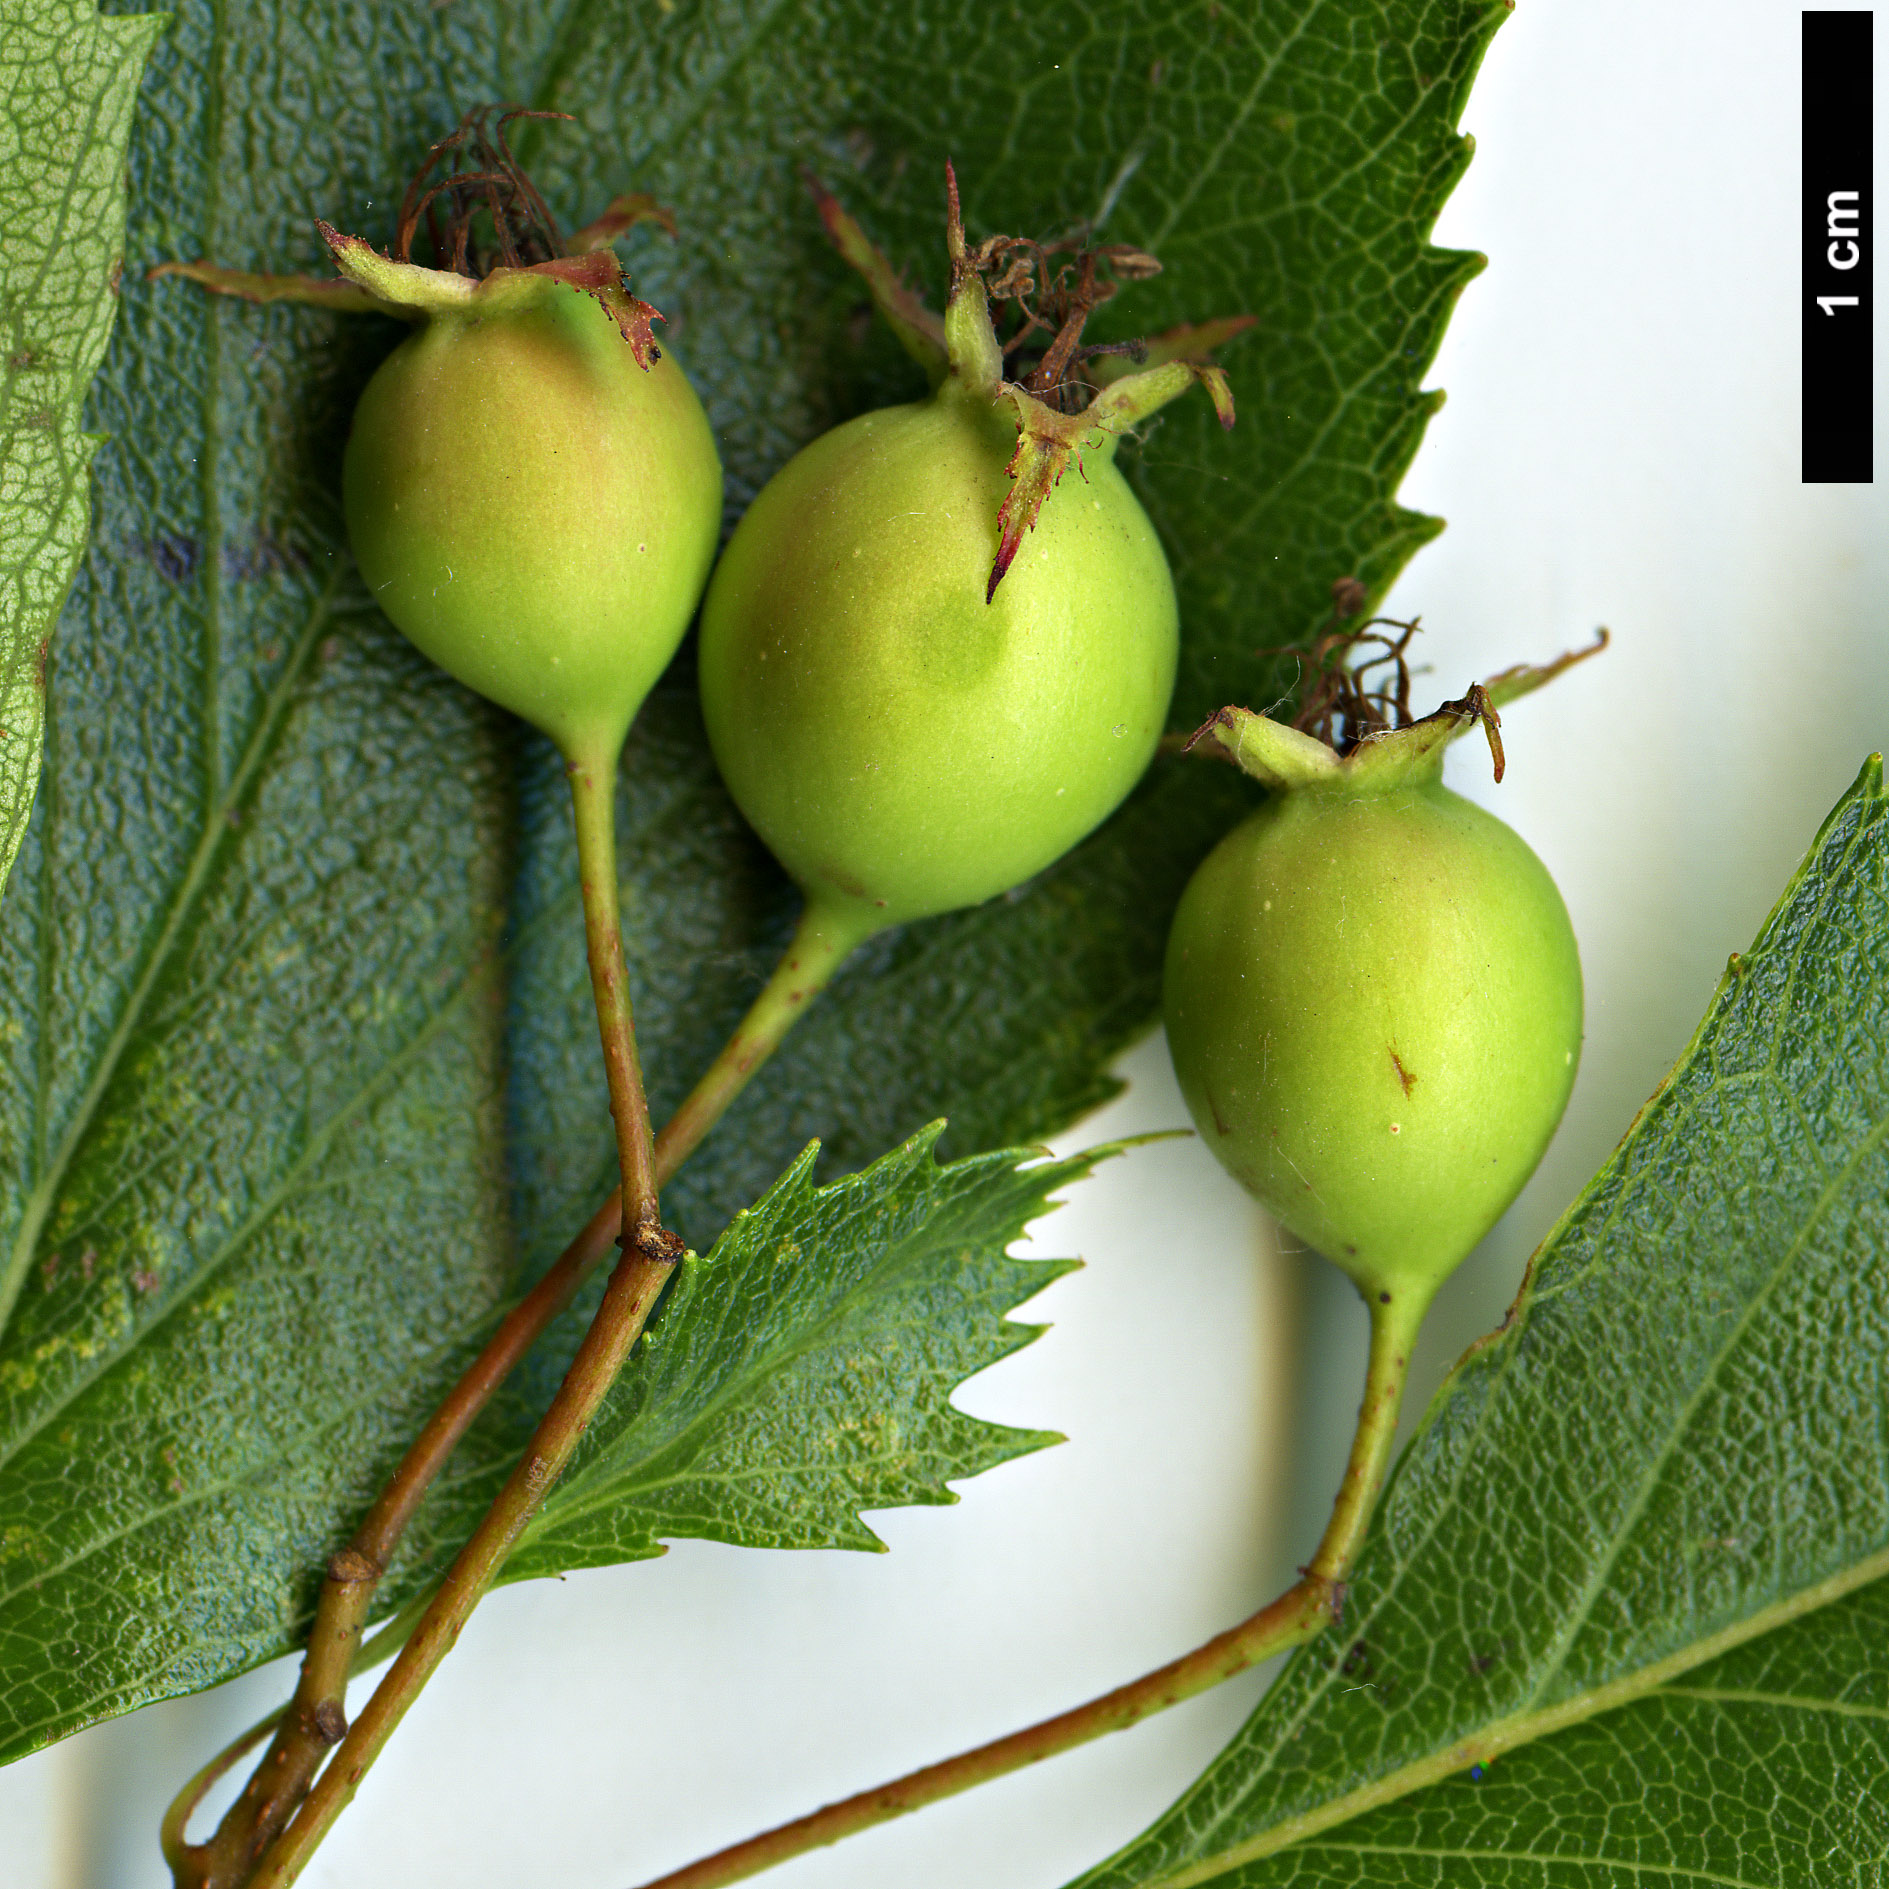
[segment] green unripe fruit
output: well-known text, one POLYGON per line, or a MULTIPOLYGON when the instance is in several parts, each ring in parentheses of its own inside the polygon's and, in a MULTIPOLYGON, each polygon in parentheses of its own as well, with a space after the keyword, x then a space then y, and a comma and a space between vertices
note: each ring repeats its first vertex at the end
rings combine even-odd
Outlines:
POLYGON ((694 390, 667 352, 644 365, 599 301, 575 288, 521 274, 512 300, 495 291, 435 313, 379 367, 359 402, 346 452, 343 497, 352 551, 379 605, 420 649, 461 681, 540 728, 572 759, 612 760, 638 707, 675 652, 706 580, 719 531, 722 476, 713 438, 694 390))
POLYGON ((1000 584, 989 586, 1019 433, 1015 416, 948 381, 930 401, 864 415, 824 436, 795 457, 759 495, 722 555, 703 610, 700 663, 703 707, 717 762, 739 807, 802 888, 878 926, 980 903, 1044 869, 1113 811, 1144 771, 1160 737, 1175 675, 1178 613, 1165 557, 1144 511, 1112 462, 1112 440, 1056 485, 1000 584))
POLYGON ((855 940, 880 927, 983 902, 1045 869, 1105 818, 1139 779, 1160 740, 1177 661, 1177 607, 1164 552, 1113 459, 1123 434, 1193 386, 1206 388, 1225 426, 1234 423, 1231 392, 1210 351, 1252 324, 1247 316, 1173 330, 1144 344, 1081 348, 1083 322, 1120 284, 1160 266, 1138 250, 1071 250, 999 235, 967 243, 953 171, 945 168, 951 291, 943 317, 931 313, 832 196, 814 191, 830 237, 933 386, 930 399, 861 416, 805 448, 762 491, 728 544, 704 605, 699 670, 706 725, 719 766, 738 806, 803 889, 826 931, 855 940), (1000 341, 990 305, 995 294, 1015 332, 1000 341))
POLYGON ((1434 773, 1356 793, 1341 781, 1279 793, 1228 836, 1198 869, 1177 910, 1166 959, 1165 1017, 1174 1063, 1191 1114, 1212 1152, 1288 1229, 1346 1270, 1368 1295, 1431 1293, 1495 1223, 1535 1168, 1564 1110, 1576 1072, 1583 1022, 1578 948, 1561 897, 1542 863, 1507 825, 1443 787, 1434 773))

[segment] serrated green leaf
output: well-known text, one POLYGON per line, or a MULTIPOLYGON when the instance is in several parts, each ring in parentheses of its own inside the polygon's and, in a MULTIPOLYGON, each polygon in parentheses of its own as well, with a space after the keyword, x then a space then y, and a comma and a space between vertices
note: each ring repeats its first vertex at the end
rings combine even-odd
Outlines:
POLYGON ((1085 1889, 1216 1883, 1230 1889, 1464 1883, 1549 1885, 1660 1880, 1801 1889, 1879 1881, 1889 1849, 1889 1805, 1880 1788, 1889 1729, 1889 1441, 1884 1374, 1889 1351, 1889 810, 1878 756, 1835 810, 1750 953, 1733 961, 1694 1040, 1619 1149, 1544 1244, 1509 1322, 1458 1366, 1399 1467, 1350 1592, 1343 1631, 1305 1648, 1201 1781, 1148 1833, 1082 1880, 1085 1889))
POLYGON ((1482 1889, 1573 1889, 1573 1885, 1661 1883, 1757 1889, 1821 1889, 1879 1883, 1889 1844, 1889 1809, 1880 1786, 1889 1760, 1889 1585, 1878 1581, 1710 1661, 1627 1705, 1516 1750, 1512 1755, 1403 1798, 1271 1860, 1211 1879, 1223 1883, 1291 1883, 1307 1889, 1448 1889, 1471 1881, 1482 1889))
POLYGON ((1098 1155, 1020 1166, 1041 1151, 1015 1150, 936 1164, 937 1124, 857 1175, 816 1188, 812 1146, 756 1205, 738 1215, 707 1257, 689 1262, 570 1466, 505 1568, 508 1581, 657 1554, 663 1538, 697 1536, 755 1548, 879 1548, 861 1509, 955 1501, 946 1484, 1061 1439, 969 1417, 948 1402, 955 1385, 1031 1341, 1043 1328, 1005 1321, 1004 1314, 1077 1263, 1009 1258, 1004 1249, 1050 1206, 1049 1193, 1087 1174, 1098 1155))
MULTIPOLYGON (((1336 576, 1383 584, 1433 526, 1392 497, 1432 403, 1418 383, 1474 258, 1430 250, 1426 233, 1469 151, 1453 130, 1498 0, 1202 5, 1156 18, 1128 0, 983 9, 859 0, 798 12, 771 0, 292 3, 190 0, 152 61, 131 143, 127 297, 90 413, 107 431, 91 546, 54 650, 46 780, 0 920, 0 1248, 24 1290, 0 1355, 0 1757, 154 1698, 212 1683, 293 1645, 308 1621, 314 1575, 506 1294, 556 1250, 606 1189, 611 1145, 578 939, 561 780, 546 749, 423 668, 370 606, 343 554, 335 495, 347 412, 396 330, 310 310, 217 304, 145 267, 204 255, 245 269, 320 269, 314 214, 383 241, 403 178, 466 102, 511 97, 577 114, 530 140, 535 175, 568 225, 633 186, 676 206, 681 242, 638 229, 623 248, 716 422, 737 503, 822 426, 919 388, 889 337, 858 344, 859 289, 829 250, 796 173, 810 159, 916 279, 940 285, 942 162, 955 153, 975 226, 1044 230, 1109 206, 1111 239, 1159 242, 1168 273, 1109 311, 1120 333, 1244 307, 1263 321, 1228 357, 1244 418, 1229 439, 1203 403, 1165 415, 1125 457, 1173 551, 1189 638, 1177 726, 1226 698, 1275 699, 1274 646, 1323 620, 1336 576)), ((885 937, 859 956, 670 1194, 673 1218, 704 1245, 816 1134, 832 1168, 854 1167, 945 1114, 961 1147, 1036 1140, 1108 1095, 1107 1060, 1154 1018, 1166 918, 1192 865, 1245 804, 1228 770, 1164 760, 1136 801, 1063 865, 991 907, 885 937)), ((620 798, 632 983, 657 1111, 685 1091, 750 997, 790 924, 794 896, 720 794, 701 738, 686 655, 635 731, 620 798)), ((504 1472, 569 1351, 567 1322, 462 1450, 382 1592, 391 1606, 439 1567, 504 1472)))
POLYGON ((81 406, 106 346, 116 308, 125 219, 124 154, 140 74, 163 17, 101 19, 90 0, 8 0, 0 24, 0 225, 7 233, 0 251, 0 672, 0 890, 4 888, 31 809, 40 766, 47 647, 86 542, 89 519, 89 467, 98 442, 81 431, 81 406))

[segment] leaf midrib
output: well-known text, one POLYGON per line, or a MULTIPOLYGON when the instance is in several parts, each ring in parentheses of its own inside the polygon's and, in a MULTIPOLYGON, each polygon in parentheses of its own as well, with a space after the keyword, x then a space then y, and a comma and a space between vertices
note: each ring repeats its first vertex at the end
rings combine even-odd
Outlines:
POLYGON ((1889 1576, 1889 1549, 1885 1549, 1637 1672, 1552 1707, 1503 1718, 1447 1747, 1279 1824, 1244 1843, 1146 1885, 1144 1889, 1193 1889, 1249 1862, 1259 1860, 1480 1763, 1485 1765, 1510 1751, 1650 1696, 1672 1679, 1838 1601, 1874 1581, 1889 1576))
MULTIPOLYGON (((90 1130, 118 1066, 135 1037, 146 1008, 184 932, 188 918, 211 875, 212 864, 231 831, 226 813, 243 797, 279 734, 290 702, 315 643, 328 620, 343 568, 338 560, 313 605, 306 624, 266 701, 250 743, 224 791, 208 803, 196 849, 173 895, 159 932, 64 1137, 28 1199, 6 1268, 0 1275, 0 1335, 4 1334, 24 1283, 46 1218, 69 1169, 90 1130)), ((43 1069, 36 1105, 42 1120, 49 1105, 45 1090, 49 1074, 43 1069)), ((41 962, 49 964, 52 951, 49 943, 41 962)))
POLYGON ((1234 148, 1264 89, 1271 82, 1287 52, 1305 36, 1313 20, 1323 9, 1323 0, 1312 0, 1291 31, 1260 71, 1246 97, 1226 125, 1224 134, 1207 159, 1196 167, 1186 190, 1168 206, 1163 222, 1141 246, 1158 254, 1178 221, 1191 206, 1208 178, 1216 174, 1229 151, 1234 148))
MULTIPOLYGON (((838 1301, 823 1330, 784 1350, 768 1350, 764 1362, 756 1362, 724 1379, 723 1387, 685 1426, 638 1460, 646 1461, 680 1447, 720 1417, 730 1405, 744 1400, 759 1379, 778 1376, 826 1341, 862 1300, 912 1270, 919 1262, 956 1241, 936 1241, 911 1254, 893 1268, 877 1270, 838 1301)), ((548 1501, 524 1539, 567 1520, 580 1520, 617 1499, 622 1471, 607 1468, 614 1442, 581 1479, 588 1484, 594 1475, 600 1485, 593 1494, 576 1496, 567 1502, 548 1501)), ((1017 1329, 1021 1343, 1028 1343, 1041 1331, 1000 1315, 1000 1324, 1017 1329)), ((640 1488, 662 1488, 672 1481, 702 1479, 680 1475, 636 1486, 640 1488)), ((1005 1249, 1032 1217, 1026 1215, 1018 1230, 1003 1241, 1005 1249)), ((929 1146, 920 1151, 920 1159, 929 1159, 929 1146)), ((1056 1185, 1074 1176, 1059 1174, 1056 1185)), ((1004 1355, 1011 1355, 1018 1346, 1012 1346, 1004 1355)))

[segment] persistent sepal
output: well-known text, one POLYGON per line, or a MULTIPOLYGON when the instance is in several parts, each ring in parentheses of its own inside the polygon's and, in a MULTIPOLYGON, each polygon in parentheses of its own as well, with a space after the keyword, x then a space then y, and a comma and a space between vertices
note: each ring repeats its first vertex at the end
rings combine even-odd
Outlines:
POLYGON ((1495 782, 1503 780, 1506 763, 1500 731, 1500 719, 1486 685, 1477 682, 1461 697, 1443 704, 1429 715, 1404 728, 1366 735, 1352 754, 1341 763, 1354 787, 1387 788, 1439 774, 1442 753, 1454 741, 1478 727, 1484 732, 1490 751, 1495 782))
POLYGON ((558 281, 592 296, 611 316, 638 363, 645 371, 662 357, 653 337, 652 322, 665 319, 657 309, 629 293, 620 265, 606 250, 586 255, 555 259, 518 272, 494 271, 488 283, 508 274, 536 275, 558 281))
POLYGON ((322 221, 317 225, 341 274, 372 298, 373 304, 413 319, 467 311, 483 303, 512 307, 559 284, 592 296, 612 318, 642 368, 646 370, 662 357, 652 334, 652 322, 663 318, 657 310, 628 293, 620 264, 606 251, 554 259, 521 268, 498 267, 483 279, 391 259, 360 238, 346 235, 322 221))
POLYGON ((1318 737, 1244 708, 1228 706, 1218 711, 1189 739, 1189 748, 1206 741, 1271 791, 1285 792, 1328 787, 1373 793, 1439 776, 1443 749, 1475 725, 1485 728, 1500 782, 1504 769, 1499 719, 1484 685, 1474 683, 1466 695, 1402 729, 1366 736, 1348 756, 1341 756, 1318 737))
POLYGON ((262 304, 280 302, 316 306, 343 313, 390 313, 411 319, 418 318, 405 309, 390 308, 378 298, 350 281, 301 275, 278 275, 229 269, 206 261, 191 263, 166 262, 153 266, 147 273, 147 281, 171 274, 190 280, 210 292, 262 304))
POLYGON ((654 223, 674 240, 678 233, 674 212, 659 203, 651 193, 618 194, 595 220, 574 232, 566 244, 567 253, 572 257, 583 256, 604 250, 638 224, 646 221, 654 223))
POLYGON ((1283 791, 1333 782, 1341 777, 1343 764, 1336 752, 1314 736, 1243 707, 1224 706, 1191 735, 1186 745, 1190 751, 1204 742, 1269 789, 1283 791))
POLYGON ((1082 415, 1097 435, 1116 436, 1138 424, 1198 383, 1206 389, 1222 426, 1230 431, 1236 419, 1230 385, 1223 370, 1208 361, 1176 359, 1117 378, 1099 394, 1082 415))
POLYGON ((1230 387, 1222 369, 1207 363, 1174 359, 1166 364, 1120 377, 1079 414, 1063 414, 1015 384, 1005 384, 1001 392, 1015 407, 1018 423, 1018 444, 1007 469, 1013 484, 999 511, 999 543, 987 586, 987 603, 1012 564, 1026 531, 1033 529, 1044 503, 1066 470, 1086 450, 1111 452, 1119 435, 1198 383, 1207 388, 1223 427, 1231 428, 1235 417, 1230 387))
POLYGON ((471 277, 391 259, 362 238, 345 234, 319 218, 316 226, 342 277, 367 294, 380 310, 419 319, 451 310, 463 310, 481 286, 471 277))
POLYGON ((951 268, 951 284, 943 326, 950 372, 968 393, 994 405, 1006 392, 1003 351, 995 332, 979 255, 967 246, 954 167, 947 161, 947 242, 951 268))
POLYGON ((951 273, 947 309, 941 322, 898 278, 889 260, 812 174, 806 177, 830 240, 865 281, 874 302, 908 352, 927 369, 935 392, 949 391, 994 408, 1007 401, 1014 408, 1018 443, 1006 469, 1012 485, 998 512, 998 546, 986 583, 989 603, 1063 473, 1088 450, 1111 453, 1118 436, 1197 383, 1208 391, 1224 428, 1236 418, 1230 385, 1210 354, 1256 323, 1245 315, 1177 327, 1148 341, 1081 347, 1084 322, 1121 285, 1160 273, 1158 259, 1126 244, 1091 247, 1083 237, 1037 242, 996 234, 973 246, 966 237, 955 168, 947 161, 947 244, 951 273), (1020 324, 1007 342, 999 339, 992 299, 1016 311, 1020 324), (1044 349, 1031 371, 1022 369, 1032 346, 1044 349))
POLYGON ((1480 727, 1489 745, 1496 782, 1502 781, 1506 766, 1498 706, 1535 690, 1606 647, 1610 639, 1603 629, 1593 644, 1542 665, 1515 665, 1405 727, 1368 732, 1343 756, 1317 736, 1241 707, 1222 707, 1188 739, 1188 750, 1205 742, 1273 792, 1336 786, 1355 793, 1374 793, 1438 777, 1444 750, 1462 736, 1480 727))
POLYGON ((1515 665, 1491 677, 1482 685, 1492 705, 1499 708, 1551 682, 1568 669, 1607 648, 1611 640, 1609 631, 1603 627, 1597 631, 1596 640, 1585 648, 1569 652, 1544 665, 1515 665))
POLYGON ((899 277, 889 258, 880 250, 810 170, 804 176, 828 236, 843 260, 860 275, 876 308, 908 354, 924 369, 935 389, 950 371, 944 323, 899 277))
POLYGON ((1093 431, 1090 414, 1066 415, 1059 413, 1015 386, 1004 388, 1018 415, 1017 445, 1006 471, 1012 483, 998 514, 999 545, 987 582, 986 603, 991 600, 1014 560, 1025 532, 1033 528, 1043 505, 1069 463, 1090 439, 1093 431))

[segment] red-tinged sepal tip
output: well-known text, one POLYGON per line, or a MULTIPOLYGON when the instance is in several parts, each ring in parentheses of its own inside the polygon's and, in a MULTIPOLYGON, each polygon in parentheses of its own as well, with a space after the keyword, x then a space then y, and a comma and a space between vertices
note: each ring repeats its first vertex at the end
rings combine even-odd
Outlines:
POLYGON ((871 242, 862 228, 810 169, 802 172, 828 237, 844 261, 862 277, 875 308, 887 322, 908 354, 925 369, 934 386, 943 380, 949 368, 944 323, 899 277, 889 258, 871 242))
POLYGON ((967 244, 961 209, 960 193, 953 162, 948 157, 945 164, 947 204, 947 249, 953 272, 952 287, 956 288, 961 273, 972 266, 967 244))
POLYGON ((1116 435, 1136 425, 1199 383, 1208 392, 1223 427, 1232 428, 1235 417, 1231 388, 1223 371, 1213 364, 1173 358, 1165 363, 1118 376, 1102 390, 1083 414, 1089 424, 1100 432, 1116 435))
POLYGON ((1006 468, 1011 483, 998 515, 999 544, 987 586, 986 600, 988 604, 1013 563, 1025 533, 1033 529, 1050 493, 1085 443, 1101 444, 1088 411, 1070 416, 1059 413, 1019 388, 1009 387, 1005 393, 1017 409, 1019 428, 1016 448, 1006 468))
POLYGON ((654 340, 652 323, 665 319, 657 309, 631 294, 625 285, 621 268, 606 251, 588 255, 562 258, 538 264, 525 273, 547 276, 593 296, 612 318, 640 366, 646 371, 661 359, 661 350, 654 340))
POLYGON ((643 222, 653 222, 673 240, 679 234, 673 210, 660 204, 652 194, 638 192, 617 195, 598 217, 575 232, 565 246, 570 256, 581 256, 603 251, 632 228, 643 222))
POLYGON ((1229 431, 1234 427, 1236 416, 1230 383, 1224 371, 1215 365, 1204 365, 1197 369, 1201 383, 1208 393, 1223 429, 1229 431))

